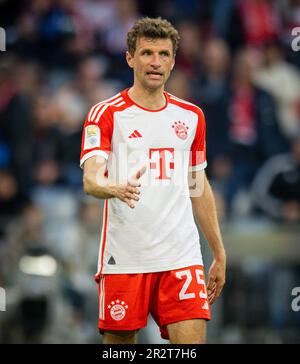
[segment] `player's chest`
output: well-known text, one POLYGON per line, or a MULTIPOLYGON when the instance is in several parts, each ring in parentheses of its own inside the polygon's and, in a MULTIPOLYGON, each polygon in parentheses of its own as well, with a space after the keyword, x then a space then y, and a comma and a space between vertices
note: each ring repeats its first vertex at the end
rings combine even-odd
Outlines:
POLYGON ((170 114, 150 113, 146 113, 144 114, 123 116, 115 119, 114 124, 113 143, 116 144, 122 143, 126 145, 128 149, 135 150, 146 150, 150 148, 172 148, 175 150, 189 150, 194 138, 197 125, 195 120, 189 116, 174 113, 170 114))

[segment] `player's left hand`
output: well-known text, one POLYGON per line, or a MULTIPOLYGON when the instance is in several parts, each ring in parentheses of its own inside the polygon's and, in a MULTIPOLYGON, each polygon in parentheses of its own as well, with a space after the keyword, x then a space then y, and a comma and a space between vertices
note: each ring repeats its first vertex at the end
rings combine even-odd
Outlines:
POLYGON ((219 259, 214 259, 209 271, 209 277, 207 289, 208 291, 208 299, 210 304, 213 304, 220 295, 221 292, 225 283, 226 265, 226 257, 219 259))

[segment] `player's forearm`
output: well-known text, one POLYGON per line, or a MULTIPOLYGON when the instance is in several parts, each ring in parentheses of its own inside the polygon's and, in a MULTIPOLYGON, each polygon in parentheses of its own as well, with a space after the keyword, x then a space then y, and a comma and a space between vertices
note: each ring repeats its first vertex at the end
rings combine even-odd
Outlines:
POLYGON ((84 175, 83 180, 84 192, 87 194, 100 199, 104 199, 116 197, 114 195, 114 186, 112 185, 107 177, 101 177, 97 178, 93 175, 87 173, 85 174, 84 175))
POLYGON ((206 178, 205 177, 204 187, 204 191, 202 195, 198 197, 192 197, 191 199, 193 208, 193 212, 197 223, 201 229, 203 233, 209 244, 214 256, 218 260, 226 260, 226 256, 225 249, 223 243, 219 225, 217 215, 215 202, 212 190, 206 178))

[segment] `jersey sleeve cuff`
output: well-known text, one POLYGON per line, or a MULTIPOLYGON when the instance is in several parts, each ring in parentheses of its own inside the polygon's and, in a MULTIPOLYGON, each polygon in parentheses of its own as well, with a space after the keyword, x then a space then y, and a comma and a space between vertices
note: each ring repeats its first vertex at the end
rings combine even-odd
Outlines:
POLYGON ((83 165, 86 160, 94 156, 100 156, 106 159, 107 160, 109 156, 107 152, 100 150, 95 150, 90 152, 89 152, 82 157, 80 161, 80 168, 83 168, 83 165))
POLYGON ((203 170, 207 167, 207 161, 203 162, 202 164, 200 164, 193 166, 189 166, 189 172, 194 172, 198 171, 203 170))

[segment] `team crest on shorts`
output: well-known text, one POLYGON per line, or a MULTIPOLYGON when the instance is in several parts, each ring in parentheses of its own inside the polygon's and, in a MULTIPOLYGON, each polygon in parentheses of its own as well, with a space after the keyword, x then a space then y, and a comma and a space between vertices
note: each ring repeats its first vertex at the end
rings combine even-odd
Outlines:
POLYGON ((107 306, 110 310, 110 314, 113 320, 114 319, 115 321, 119 321, 121 320, 125 317, 126 313, 127 308, 128 310, 128 305, 123 301, 118 300, 114 301, 113 301, 107 306))
POLYGON ((188 135, 188 131, 189 127, 183 122, 180 121, 176 121, 172 126, 172 128, 174 128, 176 134, 179 138, 183 140, 187 139, 188 135))

